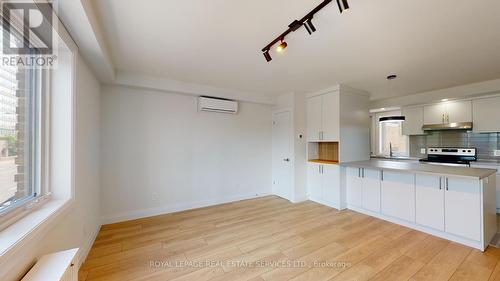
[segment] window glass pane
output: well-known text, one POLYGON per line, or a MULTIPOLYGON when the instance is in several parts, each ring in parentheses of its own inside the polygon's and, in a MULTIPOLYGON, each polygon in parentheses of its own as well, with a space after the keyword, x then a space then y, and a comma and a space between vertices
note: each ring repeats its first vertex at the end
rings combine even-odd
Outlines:
POLYGON ((383 122, 379 124, 380 132, 380 154, 385 156, 400 157, 409 157, 408 141, 408 137, 402 134, 402 122, 383 122))
MULTIPOLYGON (((37 155, 35 149, 39 141, 38 132, 39 96, 37 92, 39 80, 36 73, 40 71, 0 64, 0 212, 15 206, 33 197, 38 189, 35 185, 35 178, 37 167, 36 163, 37 155)), ((19 37, 11 36, 11 46, 19 44, 19 37)), ((0 32, 0 44, 3 44, 1 35, 4 30, 0 32)))

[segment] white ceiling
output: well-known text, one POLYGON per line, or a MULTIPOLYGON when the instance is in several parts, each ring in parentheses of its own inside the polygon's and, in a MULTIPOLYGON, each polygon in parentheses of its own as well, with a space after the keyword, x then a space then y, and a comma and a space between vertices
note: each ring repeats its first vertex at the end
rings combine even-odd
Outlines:
POLYGON ((386 0, 349 0, 351 10, 341 16, 334 1, 315 16, 314 23, 318 31, 311 36, 302 28, 286 37, 289 47, 284 54, 272 53, 273 61, 267 64, 260 50, 270 41, 283 31, 292 20, 301 18, 322 0, 182 0, 93 0, 92 4, 95 10, 109 48, 114 66, 118 71, 131 72, 192 83, 259 94, 274 95, 289 92, 312 92, 340 83, 371 92, 373 99, 401 96, 470 83, 500 78, 500 0, 422 0, 418 1, 386 0), (390 86, 384 78, 393 72, 400 77, 390 86))

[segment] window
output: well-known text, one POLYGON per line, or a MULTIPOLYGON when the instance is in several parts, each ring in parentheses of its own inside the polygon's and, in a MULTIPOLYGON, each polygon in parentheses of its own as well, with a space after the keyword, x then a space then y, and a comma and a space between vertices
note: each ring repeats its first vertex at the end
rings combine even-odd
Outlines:
MULTIPOLYGON (((0 228, 3 221, 11 212, 19 207, 32 202, 42 194, 41 183, 41 136, 42 120, 41 116, 42 94, 42 69, 36 69, 7 66, 1 63, 0 68, 0 228)), ((11 31, 11 45, 21 44, 21 36, 11 31)), ((0 44, 3 44, 3 39, 0 35, 0 44)))
POLYGON ((402 134, 402 129, 403 121, 391 121, 379 122, 379 119, 383 117, 396 116, 401 116, 401 111, 391 111, 379 113, 373 115, 372 131, 375 135, 375 141, 373 150, 377 156, 392 157, 409 157, 409 137, 402 134))

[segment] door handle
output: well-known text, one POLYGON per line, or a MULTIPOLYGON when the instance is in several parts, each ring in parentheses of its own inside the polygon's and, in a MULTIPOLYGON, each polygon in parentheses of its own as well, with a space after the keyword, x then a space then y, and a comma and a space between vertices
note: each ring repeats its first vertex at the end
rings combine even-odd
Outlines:
POLYGON ((283 161, 288 162, 291 160, 289 158, 285 158, 284 160, 283 158, 283 161))

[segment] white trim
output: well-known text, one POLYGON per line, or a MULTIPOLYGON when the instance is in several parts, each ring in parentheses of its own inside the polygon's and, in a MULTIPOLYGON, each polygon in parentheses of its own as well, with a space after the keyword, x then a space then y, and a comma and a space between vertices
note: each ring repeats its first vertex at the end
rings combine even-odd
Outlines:
POLYGON ((43 238, 47 232, 51 229, 58 223, 60 218, 64 216, 70 209, 70 207, 74 205, 73 200, 51 200, 35 211, 29 214, 7 228, 0 232, 0 265, 14 257, 16 253, 26 245, 33 240, 38 240, 43 238))
POLYGON ((99 226, 89 237, 85 244, 80 247, 78 252, 77 263, 77 268, 81 268, 80 267, 86 259, 96 239, 98 234, 100 231, 101 225, 99 225, 99 226))
POLYGON ((200 208, 233 202, 250 199, 263 197, 268 196, 273 194, 267 192, 263 192, 261 193, 257 193, 247 194, 241 195, 229 196, 219 199, 212 199, 196 201, 188 203, 173 204, 166 206, 146 209, 130 211, 119 213, 112 214, 108 215, 102 217, 102 224, 108 224, 142 218, 178 212, 188 210, 200 208))

